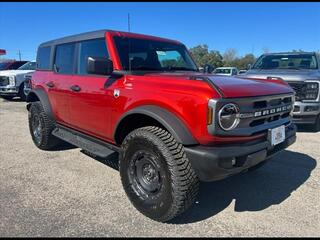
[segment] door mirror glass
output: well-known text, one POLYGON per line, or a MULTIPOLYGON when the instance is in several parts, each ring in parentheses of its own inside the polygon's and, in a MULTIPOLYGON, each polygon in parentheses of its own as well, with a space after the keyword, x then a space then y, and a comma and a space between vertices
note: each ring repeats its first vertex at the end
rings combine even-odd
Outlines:
POLYGON ((87 73, 91 74, 104 75, 110 75, 113 71, 113 63, 110 59, 103 57, 88 57, 87 62, 87 73))

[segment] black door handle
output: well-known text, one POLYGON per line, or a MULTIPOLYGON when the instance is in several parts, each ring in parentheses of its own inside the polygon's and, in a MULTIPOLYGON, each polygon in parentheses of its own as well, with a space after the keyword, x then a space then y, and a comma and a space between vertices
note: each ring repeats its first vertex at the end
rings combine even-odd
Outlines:
POLYGON ((71 90, 75 92, 77 92, 81 91, 81 90, 80 86, 76 85, 74 85, 70 87, 71 90))
POLYGON ((45 84, 50 88, 54 87, 54 83, 53 82, 49 82, 45 84))

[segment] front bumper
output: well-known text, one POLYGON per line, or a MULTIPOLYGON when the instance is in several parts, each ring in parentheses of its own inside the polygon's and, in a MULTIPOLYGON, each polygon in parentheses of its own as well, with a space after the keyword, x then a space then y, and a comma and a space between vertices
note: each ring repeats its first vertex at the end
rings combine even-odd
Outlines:
POLYGON ((201 146, 189 147, 185 147, 185 151, 187 156, 191 162, 192 167, 194 168, 198 176, 201 181, 212 181, 219 180, 243 171, 271 157, 295 142, 296 138, 296 125, 292 124, 286 126, 286 137, 285 141, 275 146, 271 146, 270 142, 266 139, 257 143, 216 147, 201 146), (235 164, 231 163, 235 161, 235 164))
POLYGON ((320 113, 320 102, 295 102, 294 105, 293 118, 293 122, 296 124, 315 124, 317 117, 320 113))
POLYGON ((19 88, 15 86, 1 86, 0 89, 0 95, 7 96, 17 96, 19 91, 19 88))

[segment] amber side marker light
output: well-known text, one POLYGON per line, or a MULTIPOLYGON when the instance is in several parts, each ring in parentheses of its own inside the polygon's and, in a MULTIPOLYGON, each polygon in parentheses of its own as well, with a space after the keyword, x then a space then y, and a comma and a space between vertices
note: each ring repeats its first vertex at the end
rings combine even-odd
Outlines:
POLYGON ((210 107, 208 107, 207 114, 207 125, 211 125, 212 124, 213 116, 213 109, 210 107))

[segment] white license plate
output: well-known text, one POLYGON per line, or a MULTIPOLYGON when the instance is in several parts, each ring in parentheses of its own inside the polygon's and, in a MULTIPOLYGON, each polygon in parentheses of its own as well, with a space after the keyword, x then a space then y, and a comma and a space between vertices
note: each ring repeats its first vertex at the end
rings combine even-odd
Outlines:
POLYGON ((285 127, 283 124, 282 126, 272 129, 271 130, 271 144, 272 146, 282 143, 285 139, 285 127))

